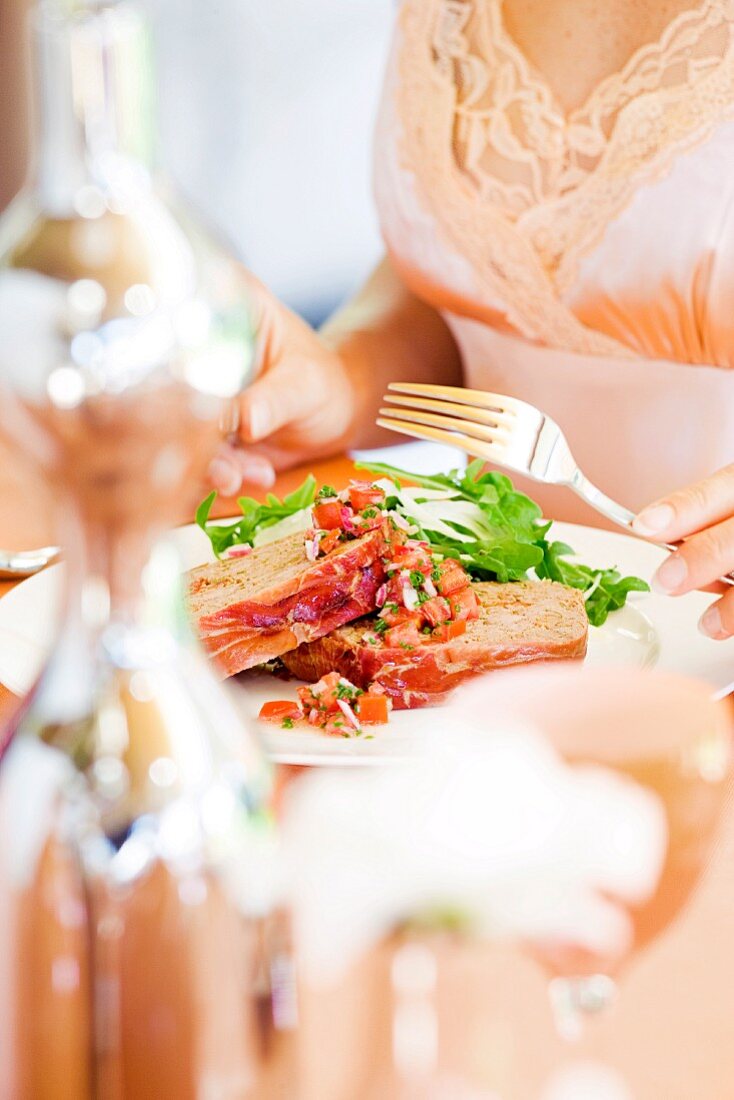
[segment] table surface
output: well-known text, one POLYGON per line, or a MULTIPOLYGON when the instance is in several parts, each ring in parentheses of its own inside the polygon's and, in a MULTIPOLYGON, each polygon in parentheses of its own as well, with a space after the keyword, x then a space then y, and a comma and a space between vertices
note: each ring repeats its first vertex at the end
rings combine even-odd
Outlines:
MULTIPOLYGON (((711 865, 692 901, 672 927, 634 961, 622 981, 620 1001, 608 1017, 595 1023, 581 1046, 565 1049, 554 1036, 546 1002, 544 981, 534 963, 517 951, 500 951, 491 966, 490 1018, 495 1022, 487 1041, 496 1049, 498 1061, 504 1064, 505 1100, 538 1100, 542 1083, 552 1068, 576 1059, 602 1059, 613 1065, 627 1081, 636 1100, 731 1100, 734 1095, 734 799, 729 800, 720 839, 711 865)), ((0 452, 0 546, 13 549, 41 545, 54 540, 47 495, 27 470, 17 469, 17 458, 0 452)), ((314 465, 313 471, 322 483, 344 485, 354 470, 348 458, 342 457, 314 465)), ((303 469, 282 475, 275 490, 280 495, 293 489, 306 475, 303 469)), ((17 701, 0 685, 0 718, 6 718, 17 701)), ((190 514, 179 515, 180 522, 190 522, 190 514)), ((0 596, 13 586, 2 583, 0 596)))

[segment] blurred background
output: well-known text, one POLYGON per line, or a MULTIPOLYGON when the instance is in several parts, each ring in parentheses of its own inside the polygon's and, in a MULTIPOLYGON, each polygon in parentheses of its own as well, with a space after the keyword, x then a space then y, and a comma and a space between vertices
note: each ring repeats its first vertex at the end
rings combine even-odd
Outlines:
MULTIPOLYGON (((154 20, 159 81, 160 163, 166 173, 201 214, 220 229, 246 264, 291 306, 318 324, 361 280, 381 253, 371 194, 371 153, 372 133, 394 11, 393 0, 181 0, 147 0, 154 20)), ((4 207, 23 182, 28 153, 28 98, 25 84, 23 30, 27 0, 0 0, 0 207, 4 207)))
MULTIPOLYGON (((359 284, 380 256, 381 247, 371 192, 372 135, 396 4, 389 0, 144 0, 154 25, 158 84, 159 159, 162 169, 203 220, 217 228, 236 254, 282 299, 316 326, 359 284)), ((30 153, 30 116, 26 30, 28 0, 0 0, 0 211, 5 207, 24 182, 30 153)), ((45 544, 53 539, 42 485, 37 483, 35 472, 0 442, 0 497, 6 504, 0 519, 0 545, 11 549, 45 544), (22 535, 10 518, 21 509, 26 518, 22 535)))

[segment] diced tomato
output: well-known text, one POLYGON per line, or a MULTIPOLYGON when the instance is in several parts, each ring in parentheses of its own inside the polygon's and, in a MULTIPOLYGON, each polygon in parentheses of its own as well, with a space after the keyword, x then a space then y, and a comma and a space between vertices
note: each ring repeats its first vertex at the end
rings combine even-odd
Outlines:
POLYGON ((317 527, 324 530, 336 530, 342 528, 342 504, 335 498, 329 498, 320 503, 316 504, 313 510, 314 521, 317 527))
POLYGON ((360 697, 356 707, 357 715, 362 724, 387 724, 389 717, 388 699, 386 695, 368 693, 360 697))
POLYGON ((394 573, 389 578, 387 582, 387 591, 386 602, 403 606, 403 582, 398 573, 394 573))
POLYGON ((390 523, 387 523, 387 537, 390 554, 393 555, 397 549, 405 545, 408 540, 408 536, 406 532, 390 523))
POLYGON ((337 529, 333 529, 323 536, 319 543, 319 553, 325 555, 331 552, 336 547, 339 542, 340 536, 340 531, 337 529))
POLYGON ((328 712, 332 712, 339 709, 337 703, 337 689, 341 678, 338 672, 331 672, 325 676, 317 683, 310 688, 312 695, 316 697, 319 708, 324 709, 328 712))
POLYGON ((368 482, 352 482, 349 491, 349 498, 351 505, 355 512, 362 512, 369 508, 374 508, 379 509, 384 505, 385 499, 385 492, 380 488, 375 486, 368 482))
POLYGON ((324 733, 331 736, 348 736, 354 733, 354 729, 347 721, 340 710, 337 714, 330 715, 322 727, 324 733))
POLYGON ((403 606, 397 605, 394 603, 387 603, 381 611, 379 617, 385 621, 391 627, 407 624, 411 624, 418 628, 423 624, 423 617, 419 611, 410 611, 403 606))
POLYGON ((451 608, 448 600, 440 596, 428 600, 421 606, 420 611, 426 622, 432 626, 436 626, 445 621, 451 618, 451 608))
POLYGON ((356 528, 361 532, 365 533, 381 527, 384 522, 384 518, 379 510, 375 509, 368 509, 368 511, 373 511, 374 515, 367 515, 363 514, 355 517, 354 523, 356 528))
POLYGON ((425 636, 421 634, 418 626, 412 622, 403 622, 389 629, 384 635, 385 641, 388 646, 395 647, 414 647, 419 645, 425 640, 425 636))
POLYGON ((451 608, 452 618, 455 620, 473 620, 479 618, 479 606, 477 597, 475 592, 469 585, 459 592, 450 596, 449 601, 451 608))
POLYGON ((293 701, 284 700, 282 701, 269 701, 264 703, 259 713, 259 719, 266 721, 281 721, 285 719, 298 720, 303 718, 303 713, 298 703, 293 701))
POLYGON ((410 571, 418 571, 426 575, 430 574, 433 568, 433 564, 428 550, 420 545, 416 546, 405 545, 396 548, 393 553, 393 562, 398 568, 410 571))
POLYGON ((310 686, 305 686, 298 689, 297 693, 303 711, 307 714, 311 711, 317 708, 318 704, 310 686))
POLYGON ((439 567, 439 578, 436 582, 436 586, 441 595, 448 596, 459 591, 467 586, 469 582, 468 575, 459 562, 453 559, 446 559, 439 567))
POLYGON ((461 636, 466 633, 467 627, 466 620, 456 620, 441 624, 433 630, 431 637, 438 642, 446 642, 461 636))

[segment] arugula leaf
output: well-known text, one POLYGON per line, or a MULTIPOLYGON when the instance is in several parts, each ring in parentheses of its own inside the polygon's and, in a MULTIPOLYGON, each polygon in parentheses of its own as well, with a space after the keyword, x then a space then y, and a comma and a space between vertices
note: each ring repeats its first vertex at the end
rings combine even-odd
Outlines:
POLYGON ((540 507, 528 497, 516 491, 510 479, 499 472, 485 470, 483 462, 476 460, 464 469, 427 477, 411 474, 384 464, 358 464, 360 468, 388 477, 395 485, 395 498, 388 497, 388 507, 396 508, 419 529, 418 536, 428 541, 434 551, 459 560, 475 579, 509 581, 525 579, 528 571, 543 562, 543 551, 539 544, 551 525, 543 519, 540 507), (418 483, 419 489, 403 489, 400 478, 418 483), (425 497, 420 493, 420 487, 426 490, 425 497))
POLYGON ((434 553, 458 559, 475 579, 505 582, 525 579, 532 569, 540 579, 550 579, 584 592, 587 614, 592 625, 601 626, 611 612, 623 606, 630 592, 650 590, 648 585, 638 577, 624 577, 615 569, 594 569, 569 559, 575 552, 564 543, 546 541, 552 523, 544 519, 537 503, 516 490, 507 475, 485 469, 482 460, 475 460, 463 470, 428 477, 417 475, 383 464, 361 464, 361 468, 389 478, 395 484, 395 496, 388 499, 388 508, 396 508, 419 529, 419 537, 428 541, 434 553), (415 483, 420 489, 403 489, 402 480, 415 483))
POLYGON ((264 504, 246 496, 239 498, 238 503, 243 516, 231 523, 209 522, 209 516, 217 494, 213 491, 200 505, 196 512, 196 522, 209 538, 215 554, 219 559, 229 547, 240 545, 253 545, 258 535, 284 520, 311 507, 315 498, 317 483, 312 474, 297 489, 282 500, 269 493, 264 504))
POLYGON ((550 579, 585 592, 585 601, 589 621, 596 626, 602 625, 610 613, 624 606, 629 593, 635 591, 649 591, 648 584, 638 577, 624 577, 614 568, 595 570, 580 563, 567 560, 574 553, 571 547, 561 542, 551 543, 544 541, 542 545, 544 554, 542 564, 535 569, 540 579, 550 579))

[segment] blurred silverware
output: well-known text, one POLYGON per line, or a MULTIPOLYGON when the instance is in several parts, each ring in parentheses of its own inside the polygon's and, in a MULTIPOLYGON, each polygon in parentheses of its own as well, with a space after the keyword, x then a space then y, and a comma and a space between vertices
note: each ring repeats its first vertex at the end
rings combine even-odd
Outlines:
POLYGON ((35 574, 56 560, 60 555, 60 548, 51 546, 27 551, 18 551, 0 550, 0 579, 21 579, 35 574))

